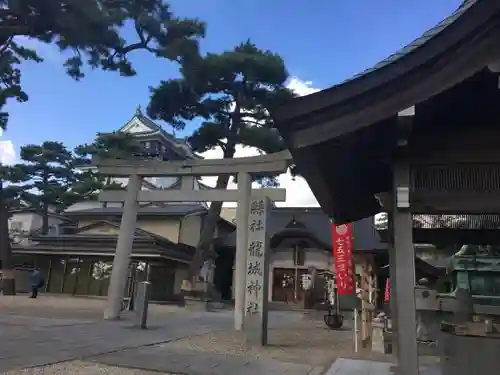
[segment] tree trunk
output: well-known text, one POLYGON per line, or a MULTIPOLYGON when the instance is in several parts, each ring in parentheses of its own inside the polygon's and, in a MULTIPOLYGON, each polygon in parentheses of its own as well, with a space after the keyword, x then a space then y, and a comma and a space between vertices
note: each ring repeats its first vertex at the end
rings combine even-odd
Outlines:
MULTIPOLYGON (((209 252, 220 215, 223 203, 224 202, 212 202, 204 221, 196 251, 190 264, 189 275, 189 279, 195 279, 199 274, 205 259, 205 255, 209 252)), ((216 189, 226 189, 229 181, 230 175, 224 175, 217 178, 216 189)))
MULTIPOLYGON (((197 247, 189 268, 188 279, 184 281, 181 289, 189 293, 191 292, 193 296, 198 293, 196 287, 200 271, 204 265, 205 258, 209 258, 208 253, 212 244, 215 230, 217 226, 221 211, 223 202, 212 202, 204 221, 197 247)), ((242 116, 241 111, 241 93, 237 93, 235 97, 235 108, 231 116, 231 124, 227 138, 227 142, 223 150, 223 158, 228 159, 233 158, 236 150, 236 136, 239 129, 240 129, 242 116)), ((216 189, 226 189, 229 181, 230 175, 222 175, 217 178, 216 189)), ((213 258, 213 253, 209 255, 213 258)))
POLYGON ((2 181, 0 181, 0 268, 2 272, 2 279, 0 283, 0 291, 2 291, 4 295, 15 295, 15 285, 14 272, 12 268, 12 252, 9 234, 9 213, 7 205, 3 197, 2 181))
POLYGON ((44 235, 48 234, 49 230, 49 219, 48 208, 49 204, 44 202, 42 204, 42 234, 44 235))
MULTIPOLYGON (((106 179, 105 185, 103 186, 109 186, 111 183, 111 177, 108 176, 106 179)), ((107 202, 102 202, 102 208, 107 208, 107 202)))
MULTIPOLYGON (((223 202, 212 202, 204 221, 197 247, 189 268, 188 278, 184 280, 181 289, 186 295, 191 294, 191 296, 196 297, 201 291, 196 290, 196 287, 199 275, 206 259, 214 256, 209 253, 212 244, 215 230, 217 226, 221 211, 223 202)), ((218 177, 216 185, 216 189, 225 189, 227 188, 230 177, 229 175, 223 175, 218 177)), ((225 158, 233 158, 235 151, 235 146, 228 144, 223 156, 225 158)))

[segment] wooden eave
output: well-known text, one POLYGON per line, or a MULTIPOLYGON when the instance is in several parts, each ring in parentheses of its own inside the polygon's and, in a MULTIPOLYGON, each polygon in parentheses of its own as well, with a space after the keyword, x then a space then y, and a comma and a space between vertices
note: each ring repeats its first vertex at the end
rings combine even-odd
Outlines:
MULTIPOLYGON (((19 251, 30 253, 41 251, 48 253, 76 253, 89 255, 94 253, 103 254, 109 253, 111 256, 114 254, 118 237, 117 235, 76 235, 44 236, 40 236, 29 238, 34 244, 28 247, 18 246, 15 248, 19 251)), ((175 260, 186 263, 190 261, 194 255, 195 251, 194 247, 181 243, 177 244, 161 237, 146 232, 143 238, 139 233, 134 237, 133 246, 133 253, 139 256, 157 256, 162 258, 175 260)))
MULTIPOLYGON (((500 229, 474 229, 438 228, 413 228, 413 242, 422 244, 427 243, 447 245, 454 244, 500 245, 500 229)), ((380 230, 379 233, 383 242, 390 243, 390 235, 388 230, 380 230)))
POLYGON ((306 180, 322 208, 338 224, 355 221, 374 215, 382 210, 374 194, 391 190, 392 175, 389 166, 396 147, 400 125, 397 114, 404 109, 423 102, 469 78, 500 56, 498 45, 500 37, 500 2, 496 0, 468 0, 460 9, 438 26, 424 34, 423 41, 404 48, 400 56, 346 82, 317 93, 296 99, 273 111, 276 126, 290 149, 299 172, 306 180))

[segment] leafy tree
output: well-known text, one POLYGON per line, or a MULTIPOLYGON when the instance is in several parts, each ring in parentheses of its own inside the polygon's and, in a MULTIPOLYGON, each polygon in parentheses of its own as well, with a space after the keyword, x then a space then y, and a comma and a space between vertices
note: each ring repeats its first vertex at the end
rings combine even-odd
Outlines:
POLYGON ((24 189, 22 184, 27 178, 23 166, 18 165, 12 166, 4 166, 0 165, 0 268, 4 272, 2 289, 4 294, 15 294, 15 284, 13 276, 10 271, 12 268, 12 257, 9 228, 9 210, 19 208, 19 203, 23 197, 24 189))
POLYGON ((98 133, 94 141, 90 144, 85 144, 75 147, 76 161, 77 166, 91 165, 93 157, 120 159, 126 159, 140 156, 144 150, 143 145, 131 134, 123 132, 114 132, 110 133, 98 133))
MULTIPOLYGON (((273 52, 261 50, 251 42, 247 41, 226 52, 219 54, 209 54, 190 64, 185 64, 181 70, 182 78, 165 81, 152 90, 148 113, 152 118, 163 120, 176 129, 183 129, 188 121, 198 118, 203 120, 202 124, 189 138, 189 142, 195 152, 203 152, 216 147, 222 149, 224 158, 233 158, 237 145, 254 147, 266 154, 283 150, 282 140, 274 128, 268 109, 284 100, 290 99, 294 94, 284 86, 289 76, 282 58, 273 52)), ((221 210, 222 202, 212 202, 190 270, 190 282, 199 272, 203 264, 203 259, 211 245, 217 220, 221 210)), ((217 178, 216 188, 226 189, 230 176, 224 175, 217 178)))
MULTIPOLYGON (((0 109, 11 98, 24 102, 29 98, 22 88, 20 63, 27 60, 39 62, 43 60, 36 51, 23 45, 23 38, 29 38, 38 42, 54 44, 62 52, 69 54, 64 66, 68 74, 76 79, 84 77, 84 65, 109 71, 116 71, 125 76, 135 76, 136 72, 130 62, 129 55, 135 51, 145 51, 157 57, 184 62, 197 55, 199 38, 204 37, 205 24, 196 19, 177 18, 172 12, 169 5, 162 0, 75 0, 71 1, 55 0, 0 0, 0 109), (129 25, 135 34, 135 40, 128 42, 124 36, 129 25)), ((0 112, 0 128, 6 128, 8 116, 7 112, 0 112)))
POLYGON ((47 141, 38 146, 32 144, 21 147, 20 157, 24 163, 23 169, 29 182, 24 185, 25 191, 32 191, 28 198, 33 207, 38 208, 42 215, 42 224, 41 233, 46 234, 49 229, 49 207, 53 206, 63 210, 68 204, 68 190, 75 178, 73 170, 73 155, 62 143, 53 141, 47 141))
MULTIPOLYGON (((75 162, 75 167, 89 166, 92 162, 92 157, 96 157, 118 159, 123 159, 139 157, 143 154, 144 148, 130 133, 119 132, 111 133, 99 133, 93 143, 77 146, 74 151, 76 155, 75 162)), ((71 189, 75 197, 75 200, 96 200, 98 192, 104 189, 119 189, 123 188, 122 184, 114 180, 110 177, 105 177, 101 175, 96 171, 89 169, 76 175, 76 180, 71 189)))

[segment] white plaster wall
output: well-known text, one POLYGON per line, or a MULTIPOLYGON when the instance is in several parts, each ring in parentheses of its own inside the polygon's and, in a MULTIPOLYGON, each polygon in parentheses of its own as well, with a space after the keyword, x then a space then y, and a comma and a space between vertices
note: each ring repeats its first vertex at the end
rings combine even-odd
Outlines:
MULTIPOLYGON (((30 212, 21 212, 19 213, 14 213, 9 219, 9 230, 20 230, 23 232, 30 232, 38 230, 42 228, 43 222, 42 215, 36 213, 30 212)), ((61 219, 55 217, 49 216, 49 227, 58 227, 58 225, 62 223, 61 219)))
MULTIPOLYGON (((32 228, 30 229, 33 231, 41 229, 43 224, 43 219, 42 215, 37 214, 33 214, 32 228)), ((63 221, 60 219, 55 217, 49 216, 48 218, 48 222, 49 228, 54 227, 56 228, 56 232, 59 226, 63 221)))
MULTIPOLYGON (((102 202, 94 201, 87 201, 85 202, 79 202, 72 205, 68 207, 65 211, 66 212, 70 212, 88 209, 98 208, 102 208, 103 205, 102 202)), ((107 204, 107 207, 120 207, 123 205, 119 202, 111 202, 107 204)))
POLYGON ((202 218, 199 216, 188 216, 180 220, 180 226, 179 237, 178 242, 186 244, 195 247, 197 246, 201 232, 201 228, 202 218))
POLYGON ((9 219, 9 230, 19 230, 24 232, 27 231, 31 231, 33 226, 33 221, 35 214, 30 212, 20 213, 14 213, 9 219))
POLYGON ((175 269, 174 282, 174 286, 173 290, 174 294, 178 294, 182 291, 181 290, 182 281, 186 279, 188 275, 188 268, 183 268, 179 267, 175 269))

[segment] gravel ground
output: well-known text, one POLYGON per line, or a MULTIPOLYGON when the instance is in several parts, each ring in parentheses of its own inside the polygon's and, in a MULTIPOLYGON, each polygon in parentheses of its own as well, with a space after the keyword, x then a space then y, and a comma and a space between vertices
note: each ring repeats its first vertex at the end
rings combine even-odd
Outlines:
POLYGON ((353 351, 352 334, 350 330, 333 331, 328 329, 323 322, 313 321, 301 321, 290 327, 274 328, 269 330, 269 345, 265 347, 246 347, 243 333, 232 331, 221 331, 199 336, 184 338, 161 346, 165 348, 183 348, 232 356, 246 356, 259 359, 272 359, 284 362, 304 364, 315 366, 325 366, 330 364, 339 357, 358 357, 390 361, 390 356, 374 353, 360 353, 356 355, 353 351))
POLYGON ((2 375, 162 375, 160 374, 174 375, 161 372, 156 372, 112 366, 110 366, 94 363, 79 361, 71 361, 48 366, 14 370, 2 373, 2 375))

